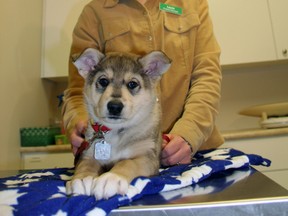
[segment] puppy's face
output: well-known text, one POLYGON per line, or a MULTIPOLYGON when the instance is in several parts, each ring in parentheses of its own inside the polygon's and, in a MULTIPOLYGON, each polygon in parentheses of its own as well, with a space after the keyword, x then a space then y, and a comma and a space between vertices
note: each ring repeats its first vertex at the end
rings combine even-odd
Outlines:
POLYGON ((115 124, 127 124, 131 121, 137 120, 143 116, 148 112, 151 112, 151 108, 156 101, 155 94, 153 94, 154 88, 154 80, 150 78, 145 74, 143 72, 143 68, 140 63, 128 56, 106 56, 95 68, 88 76, 85 90, 86 98, 90 108, 90 112, 98 122, 100 122, 106 125, 115 124))
MULTIPOLYGON (((97 51, 96 55, 99 60, 98 62, 95 61, 89 72, 85 74, 84 78, 86 79, 84 93, 89 112, 89 113, 94 120, 111 128, 128 126, 133 123, 141 121, 141 118, 145 118, 151 113, 156 101, 155 85, 161 74, 167 70, 170 65, 170 61, 163 53, 159 52, 152 56, 138 57, 126 54, 122 54, 116 53, 105 56, 97 51)), ((77 62, 85 52, 76 60, 75 64, 77 67, 77 62)), ((84 63, 87 65, 87 58, 86 59, 84 63)), ((78 67, 80 73, 81 75, 81 68, 78 67)), ((79 67, 80 62, 78 62, 79 67)))

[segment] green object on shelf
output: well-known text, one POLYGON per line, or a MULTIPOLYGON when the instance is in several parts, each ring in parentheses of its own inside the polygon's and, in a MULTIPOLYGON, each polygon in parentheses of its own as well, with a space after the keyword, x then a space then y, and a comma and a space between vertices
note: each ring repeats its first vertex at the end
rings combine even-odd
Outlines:
POLYGON ((60 135, 56 135, 55 138, 55 144, 57 145, 68 144, 69 142, 66 136, 62 134, 60 135))
POLYGON ((48 145, 55 144, 55 135, 57 135, 61 134, 61 128, 59 127, 34 127, 32 128, 21 128, 20 131, 21 141, 21 145, 22 147, 35 146, 44 146, 48 145))

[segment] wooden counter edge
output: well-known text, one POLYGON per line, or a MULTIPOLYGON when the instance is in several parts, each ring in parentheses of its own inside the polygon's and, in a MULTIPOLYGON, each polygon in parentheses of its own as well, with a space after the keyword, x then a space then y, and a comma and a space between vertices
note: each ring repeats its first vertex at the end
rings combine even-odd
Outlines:
POLYGON ((20 150, 21 153, 30 152, 71 152, 72 155, 71 145, 69 144, 65 144, 63 145, 53 145, 45 146, 25 147, 21 147, 20 150))

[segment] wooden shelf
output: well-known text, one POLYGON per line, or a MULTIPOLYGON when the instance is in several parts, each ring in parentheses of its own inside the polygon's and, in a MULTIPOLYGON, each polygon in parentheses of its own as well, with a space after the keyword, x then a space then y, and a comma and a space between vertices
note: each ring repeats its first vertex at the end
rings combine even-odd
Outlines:
POLYGON ((288 135, 288 127, 284 127, 286 128, 267 129, 254 129, 246 130, 234 131, 230 131, 222 132, 222 136, 223 136, 225 140, 247 139, 250 138, 266 137, 284 135, 288 135))

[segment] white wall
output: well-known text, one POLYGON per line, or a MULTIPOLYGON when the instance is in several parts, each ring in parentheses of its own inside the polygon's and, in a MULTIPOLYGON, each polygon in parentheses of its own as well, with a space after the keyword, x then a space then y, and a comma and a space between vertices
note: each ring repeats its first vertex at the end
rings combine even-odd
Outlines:
POLYGON ((42 5, 42 1, 38 0, 11 0, 7 1, 1 0, 0 7, 0 24, 1 28, 0 39, 0 45, 1 49, 0 56, 0 88, 1 108, 0 117, 1 121, 0 128, 0 170, 6 170, 19 169, 20 165, 20 152, 19 154, 20 141, 19 128, 29 126, 44 126, 48 124, 49 114, 49 100, 51 96, 49 90, 53 84, 48 82, 43 83, 40 78, 40 71, 41 67, 40 63, 41 45, 42 5))

